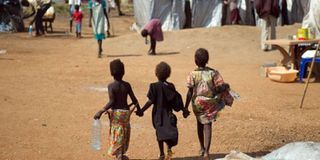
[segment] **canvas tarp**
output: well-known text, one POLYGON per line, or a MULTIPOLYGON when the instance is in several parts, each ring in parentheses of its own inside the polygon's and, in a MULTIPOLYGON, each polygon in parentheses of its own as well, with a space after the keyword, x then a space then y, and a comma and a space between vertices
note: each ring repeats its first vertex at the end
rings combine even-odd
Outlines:
POLYGON ((135 28, 136 30, 140 30, 147 22, 154 18, 157 18, 161 20, 162 24, 162 28, 164 31, 182 29, 184 25, 185 21, 185 16, 184 9, 185 1, 183 0, 135 0, 133 1, 134 5, 134 12, 136 24, 135 22, 135 28))
POLYGON ((222 12, 222 1, 220 0, 193 0, 192 3, 192 27, 206 27, 206 28, 210 27, 214 27, 221 26, 222 12))
POLYGON ((320 1, 318 0, 311 0, 310 3, 310 9, 306 16, 304 17, 302 26, 306 28, 314 28, 316 32, 317 38, 320 38, 320 1))

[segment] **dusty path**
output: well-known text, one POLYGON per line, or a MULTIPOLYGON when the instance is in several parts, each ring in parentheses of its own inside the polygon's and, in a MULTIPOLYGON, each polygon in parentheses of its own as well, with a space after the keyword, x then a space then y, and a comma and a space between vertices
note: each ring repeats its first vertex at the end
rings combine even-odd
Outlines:
MULTIPOLYGON (((211 151, 216 157, 231 150, 236 150, 256 154, 269 151, 289 142, 298 141, 320 141, 320 122, 319 117, 320 111, 318 94, 320 89, 319 83, 311 83, 308 91, 304 109, 298 109, 304 85, 300 83, 277 83, 259 76, 259 65, 269 61, 279 61, 281 57, 277 51, 263 52, 259 50, 259 38, 260 32, 258 28, 246 26, 229 26, 211 29, 194 29, 165 33, 165 41, 158 45, 159 56, 149 56, 145 54, 148 48, 138 34, 127 31, 133 20, 131 16, 125 17, 112 17, 117 36, 106 40, 103 45, 104 55, 103 59, 98 59, 96 54, 97 44, 91 37, 91 29, 84 27, 84 38, 78 40, 72 35, 66 35, 66 18, 59 17, 53 26, 57 32, 41 38, 28 38, 27 33, 11 34, 0 34, 0 47, 7 50, 8 54, 0 55, 0 148, 0 159, 34 160, 55 159, 106 159, 104 152, 93 152, 89 146, 92 118, 93 114, 107 102, 107 92, 91 90, 98 87, 102 91, 112 79, 109 73, 109 62, 118 57, 125 63, 126 73, 124 79, 130 82, 141 104, 145 104, 149 83, 156 81, 154 74, 154 66, 161 61, 167 61, 172 66, 172 74, 169 80, 175 84, 177 88, 184 96, 187 90, 185 84, 187 74, 195 67, 193 58, 195 50, 200 47, 208 48, 210 55, 209 65, 219 70, 225 80, 230 83, 233 89, 241 94, 241 100, 235 102, 233 107, 225 109, 213 128, 213 140, 211 151)), ((154 130, 151 124, 150 109, 143 118, 132 117, 132 133, 128 156, 132 159, 157 159, 158 153, 154 130)), ((184 120, 178 112, 180 139, 178 146, 174 148, 174 157, 194 160, 199 148, 196 133, 196 125, 194 116, 184 120)), ((286 37, 291 33, 295 33, 297 26, 278 27, 278 37, 286 37)), ((106 133, 108 126, 107 117, 103 117, 104 131, 103 150, 107 147, 106 133)))

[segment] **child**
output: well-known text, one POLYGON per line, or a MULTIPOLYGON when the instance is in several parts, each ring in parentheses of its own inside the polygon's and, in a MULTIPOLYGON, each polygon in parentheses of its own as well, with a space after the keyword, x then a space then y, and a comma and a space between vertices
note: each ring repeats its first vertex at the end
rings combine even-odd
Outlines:
POLYGON ((113 82, 108 85, 109 101, 103 109, 99 111, 95 114, 94 119, 100 119, 101 115, 106 112, 111 108, 112 109, 111 116, 110 142, 110 146, 107 153, 111 156, 116 156, 117 159, 120 160, 125 157, 124 155, 128 149, 130 134, 130 124, 129 120, 131 112, 129 111, 129 107, 127 101, 128 94, 129 95, 133 103, 139 111, 140 109, 138 102, 135 96, 129 83, 122 80, 124 73, 124 64, 118 59, 111 61, 110 64, 110 70, 111 74, 114 78, 114 82, 113 82))
MULTIPOLYGON (((106 17, 108 30, 110 27, 110 25, 107 13, 107 5, 105 0, 90 0, 88 4, 90 11, 89 23, 89 27, 92 27, 93 25, 93 31, 96 39, 98 43, 98 58, 102 58, 102 40, 105 39, 105 19, 106 17), (105 18, 103 16, 104 14, 105 18)), ((109 31, 107 31, 108 36, 110 35, 109 31)))
POLYGON ((73 13, 73 19, 75 22, 76 31, 74 32, 76 32, 76 36, 77 38, 81 38, 81 26, 83 15, 83 13, 79 10, 80 6, 79 5, 75 5, 75 11, 73 13))
POLYGON ((233 102, 233 99, 229 93, 229 85, 224 82, 219 72, 206 66, 209 58, 208 51, 205 49, 201 48, 196 51, 195 56, 195 62, 198 68, 191 72, 188 78, 187 84, 189 89, 187 95, 185 106, 185 110, 188 110, 189 103, 192 100, 193 111, 196 117, 197 121, 197 131, 201 149, 200 150, 200 155, 205 157, 203 159, 209 160, 209 150, 211 141, 212 127, 212 122, 215 121, 217 114, 225 105, 225 104, 231 106, 233 102))
POLYGON ((146 38, 146 43, 148 34, 150 37, 151 43, 150 48, 148 52, 149 55, 155 55, 156 53, 156 41, 163 41, 163 33, 161 27, 161 21, 158 19, 152 19, 151 21, 146 24, 144 28, 141 32, 141 35, 146 38))
MULTIPOLYGON (((154 106, 152 112, 152 118, 153 126, 155 129, 160 152, 159 160, 165 160, 164 147, 164 142, 168 145, 167 159, 171 159, 172 153, 171 148, 176 145, 177 145, 178 141, 178 136, 177 121, 176 117, 173 113, 173 109, 176 111, 183 110, 183 104, 181 96, 177 92, 173 84, 167 81, 167 79, 170 75, 171 71, 170 67, 166 62, 162 62, 156 66, 155 73, 159 81, 151 84, 147 96, 148 100, 144 106, 139 112, 138 110, 136 115, 143 116, 143 112, 149 108, 153 104, 154 106)), ((184 114, 188 114, 186 111, 184 114)))

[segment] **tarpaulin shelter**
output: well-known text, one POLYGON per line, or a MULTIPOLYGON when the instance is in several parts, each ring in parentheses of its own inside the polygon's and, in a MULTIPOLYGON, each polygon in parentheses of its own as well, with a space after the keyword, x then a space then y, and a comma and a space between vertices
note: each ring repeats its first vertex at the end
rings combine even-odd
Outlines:
POLYGON ((306 16, 304 17, 302 25, 303 27, 307 28, 309 27, 314 28, 318 39, 319 37, 320 39, 320 1, 318 0, 310 0, 310 9, 306 16))
MULTIPOLYGON (((182 29, 185 27, 185 23, 190 21, 190 27, 203 27, 207 28, 212 27, 217 27, 226 24, 231 24, 228 20, 229 13, 228 8, 224 6, 222 0, 133 0, 134 8, 134 14, 136 22, 134 26, 135 30, 140 30, 145 24, 153 18, 157 18, 161 20, 162 24, 162 28, 164 31, 182 29), (190 10, 190 14, 186 13, 189 8, 190 10), (188 9, 186 6, 186 4, 190 5, 188 9)), ((286 24, 301 23, 304 16, 308 13, 310 0, 279 0, 279 5, 281 10, 282 15, 279 16, 278 23, 280 25, 286 24)), ((241 24, 246 25, 259 25, 259 17, 255 14, 254 3, 252 0, 238 0, 238 6, 239 12, 241 19, 241 24)))
POLYGON ((166 31, 171 30, 182 29, 184 25, 185 21, 185 15, 184 10, 185 4, 185 0, 134 0, 133 2, 134 6, 135 24, 135 29, 140 29, 149 21, 154 18, 157 18, 161 20, 162 24, 162 29, 166 31))

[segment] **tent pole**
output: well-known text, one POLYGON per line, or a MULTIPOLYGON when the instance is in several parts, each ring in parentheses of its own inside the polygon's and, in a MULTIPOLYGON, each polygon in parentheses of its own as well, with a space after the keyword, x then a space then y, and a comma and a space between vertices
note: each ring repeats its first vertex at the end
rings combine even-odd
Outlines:
POLYGON ((300 109, 302 109, 303 104, 304 100, 307 90, 309 83, 310 77, 314 66, 315 60, 316 57, 319 50, 320 42, 319 40, 318 44, 315 54, 313 57, 309 73, 308 74, 307 81, 305 86, 303 95, 300 105, 300 109))

